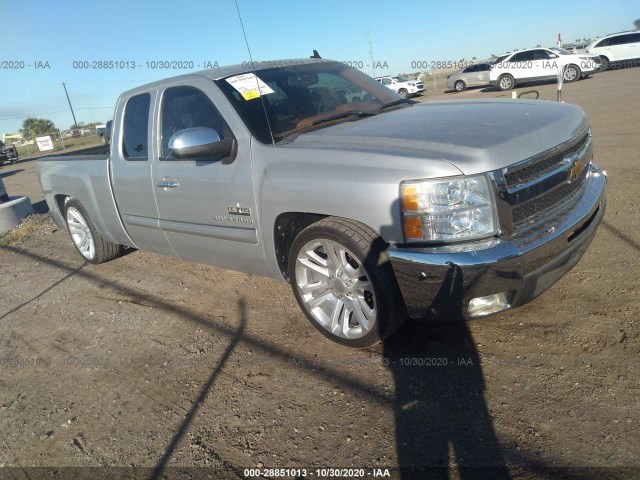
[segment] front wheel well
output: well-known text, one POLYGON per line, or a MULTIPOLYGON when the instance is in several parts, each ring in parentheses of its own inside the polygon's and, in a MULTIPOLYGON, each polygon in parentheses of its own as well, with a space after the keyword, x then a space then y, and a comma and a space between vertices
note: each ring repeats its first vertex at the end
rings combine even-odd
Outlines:
POLYGON ((56 194, 54 197, 55 203, 55 205, 58 209, 59 214, 64 217, 64 206, 65 204, 71 197, 67 195, 61 194, 56 194))
POLYGON ((288 259, 291 246, 293 242, 300 232, 310 225, 319 221, 329 215, 301 212, 287 212, 279 215, 276 219, 274 226, 274 240, 275 252, 279 268, 285 279, 289 282, 288 271, 288 259))

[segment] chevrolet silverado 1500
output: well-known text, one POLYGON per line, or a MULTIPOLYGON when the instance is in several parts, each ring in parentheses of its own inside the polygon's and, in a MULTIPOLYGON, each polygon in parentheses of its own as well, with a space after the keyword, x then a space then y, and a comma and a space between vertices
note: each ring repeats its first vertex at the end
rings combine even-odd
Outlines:
POLYGON ((314 326, 328 338, 348 346, 365 348, 391 335, 408 318, 476 318, 524 304, 542 293, 577 263, 593 239, 606 207, 606 174, 592 162, 592 134, 584 112, 576 105, 528 100, 484 100, 415 102, 407 100, 360 72, 341 63, 314 59, 270 62, 259 68, 236 66, 208 70, 152 83, 121 94, 115 109, 110 153, 100 155, 49 157, 38 161, 40 181, 53 219, 68 232, 79 253, 91 264, 115 259, 125 246, 290 282, 299 305, 314 326))

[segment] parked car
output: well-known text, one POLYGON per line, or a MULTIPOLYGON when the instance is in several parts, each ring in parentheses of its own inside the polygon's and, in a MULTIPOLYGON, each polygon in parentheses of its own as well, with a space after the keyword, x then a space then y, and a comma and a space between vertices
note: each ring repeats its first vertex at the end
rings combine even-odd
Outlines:
POLYGON ((458 92, 464 91, 468 87, 489 85, 489 74, 492 63, 476 63, 478 64, 471 65, 447 77, 446 87, 450 90, 454 90, 458 92))
POLYGON ((572 82, 584 78, 598 71, 600 67, 600 60, 596 55, 580 54, 574 54, 560 48, 553 47, 551 48, 533 48, 512 53, 495 62, 491 68, 489 76, 491 85, 496 86, 501 90, 510 90, 518 84, 535 81, 557 79, 559 69, 564 69, 564 82, 572 82))
POLYGON ((301 309, 316 328, 332 340, 351 347, 367 347, 393 334, 408 317, 477 318, 522 305, 541 294, 575 265, 592 241, 606 207, 606 176, 594 162, 590 125, 581 108, 572 104, 527 100, 487 100, 416 102, 406 100, 363 73, 340 62, 308 59, 268 63, 281 67, 251 69, 240 65, 213 69, 156 82, 123 93, 117 101, 109 156, 55 156, 38 159, 38 174, 53 220, 68 232, 81 257, 94 265, 118 257, 123 245, 289 282, 301 309), (353 103, 343 93, 366 91, 370 101, 353 103))
POLYGON ((4 142, 0 141, 0 167, 5 163, 14 164, 18 159, 18 153, 17 149, 13 144, 5 145, 4 142))
POLYGON ((102 140, 103 145, 104 144, 110 144, 112 125, 112 120, 109 120, 106 124, 104 128, 99 131, 98 133, 102 140))
POLYGON ((636 64, 640 63, 640 31, 634 32, 626 32, 611 34, 596 40, 586 47, 586 53, 593 54, 600 56, 603 71, 613 66, 621 65, 624 62, 631 64, 636 64))
POLYGON ((413 80, 409 80, 401 76, 385 76, 381 77, 376 77, 375 80, 396 92, 397 93, 404 98, 408 98, 412 96, 421 96, 425 90, 423 81, 413 80))
POLYGON ((2 177, 0 177, 0 204, 11 201, 7 193, 3 183, 2 177))

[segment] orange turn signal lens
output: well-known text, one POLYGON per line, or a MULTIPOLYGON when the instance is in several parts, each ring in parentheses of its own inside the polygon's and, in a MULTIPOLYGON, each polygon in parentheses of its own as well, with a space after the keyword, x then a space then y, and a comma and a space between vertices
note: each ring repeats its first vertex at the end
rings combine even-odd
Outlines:
POLYGON ((409 217, 404 219, 404 234, 406 240, 411 239, 422 239, 423 237, 422 222, 420 217, 409 217))
POLYGON ((402 207, 404 212, 415 212, 419 210, 418 195, 417 190, 415 185, 404 185, 402 189, 402 207))

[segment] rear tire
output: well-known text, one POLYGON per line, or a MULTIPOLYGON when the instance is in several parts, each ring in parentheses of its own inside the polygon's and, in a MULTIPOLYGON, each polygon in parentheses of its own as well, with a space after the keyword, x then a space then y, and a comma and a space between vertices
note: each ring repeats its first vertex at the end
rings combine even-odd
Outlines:
POLYGON ((408 316, 386 249, 387 245, 377 234, 363 224, 336 217, 328 217, 305 228, 294 240, 290 250, 288 270, 294 294, 301 308, 311 323, 325 336, 335 342, 353 348, 364 348, 377 344, 399 329, 408 316))
POLYGON ((75 247, 86 262, 94 264, 100 264, 116 258, 122 253, 122 246, 105 240, 100 234, 81 203, 76 199, 69 199, 64 206, 64 214, 67 228, 75 247))

